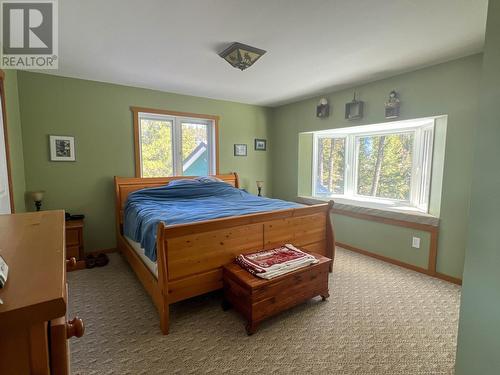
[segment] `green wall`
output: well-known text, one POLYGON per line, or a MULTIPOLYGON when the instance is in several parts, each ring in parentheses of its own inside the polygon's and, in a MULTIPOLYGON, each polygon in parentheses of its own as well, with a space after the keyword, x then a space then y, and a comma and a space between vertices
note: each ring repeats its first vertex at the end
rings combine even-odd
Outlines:
POLYGON ((235 171, 239 173, 242 186, 252 192, 256 192, 255 180, 265 180, 264 193, 270 195, 271 183, 269 152, 253 151, 254 138, 268 138, 269 109, 262 107, 115 85, 27 72, 18 72, 19 97, 20 101, 27 191, 41 189, 47 191, 42 208, 49 209, 63 208, 72 213, 82 213, 86 215, 86 224, 84 234, 86 251, 115 247, 113 176, 134 176, 133 124, 130 106, 138 106, 206 114, 219 115, 220 173, 235 171), (69 135, 75 137, 76 162, 49 162, 48 135, 69 135), (233 143, 246 143, 248 147, 248 157, 233 157, 233 143))
POLYGON ((314 137, 313 133, 300 133, 298 140, 298 170, 297 191, 299 196, 312 196, 312 186, 311 182, 313 177, 313 171, 312 167, 313 159, 313 147, 314 137))
MULTIPOLYGON (((396 89, 401 95, 402 104, 400 120, 442 115, 448 115, 445 155, 439 154, 438 158, 444 158, 444 165, 442 187, 443 193, 440 205, 434 210, 440 213, 441 220, 437 266, 438 272, 461 278, 463 270, 472 165, 474 131, 477 124, 479 84, 482 58, 479 54, 345 90, 325 95, 330 104, 330 117, 326 119, 316 119, 315 110, 320 96, 273 109, 271 131, 272 149, 273 193, 275 197, 293 200, 297 196, 299 166, 310 161, 299 162, 298 145, 300 132, 310 131, 386 122, 384 115, 384 104, 390 91, 396 89), (352 99, 354 90, 365 103, 365 115, 362 120, 350 121, 344 119, 344 105, 352 99)), ((365 249, 417 265, 427 256, 427 249, 421 248, 422 254, 415 254, 416 250, 411 247, 411 238, 404 228, 391 227, 389 232, 384 224, 377 224, 381 232, 388 233, 384 238, 385 246, 381 246, 377 238, 366 235, 363 244, 365 249), (408 237, 406 242, 401 240, 404 236, 408 237), (394 249, 399 249, 398 255, 394 249)), ((374 224, 344 217, 343 225, 337 228, 337 236, 350 245, 359 240, 360 233, 367 233, 374 224)))
POLYGON ((370 249, 370 251, 403 261, 425 269, 428 265, 430 240, 430 233, 413 229, 389 225, 381 225, 376 222, 349 217, 345 215, 334 215, 333 221, 334 221, 336 233, 336 242, 345 243, 360 249, 370 249), (402 249, 408 248, 408 239, 417 236, 421 238, 421 246, 419 250, 413 249, 405 252, 403 256, 400 254, 402 249), (362 235, 360 235, 359 228, 362 228, 362 235))
POLYGON ((460 316, 456 370, 457 375, 479 374, 484 375, 495 375, 500 373, 500 239, 499 235, 500 223, 500 175, 499 171, 500 159, 500 149, 498 145, 500 138, 500 117, 498 113, 500 106, 500 1, 490 1, 489 6, 480 98, 480 114, 476 137, 471 207, 469 221, 469 233, 464 275, 460 316))
POLYGON ((7 119, 9 146, 9 152, 11 164, 11 175, 13 188, 14 204, 14 208, 16 212, 25 212, 25 176, 21 125, 18 90, 17 72, 12 70, 5 70, 5 78, 4 82, 7 119))

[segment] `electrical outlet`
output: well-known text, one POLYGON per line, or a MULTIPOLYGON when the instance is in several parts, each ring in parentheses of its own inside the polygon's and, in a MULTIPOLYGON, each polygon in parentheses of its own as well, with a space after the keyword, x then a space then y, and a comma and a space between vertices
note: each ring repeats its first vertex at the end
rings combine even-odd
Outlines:
POLYGON ((422 240, 418 237, 413 237, 412 240, 412 247, 415 248, 420 248, 420 240, 422 240))

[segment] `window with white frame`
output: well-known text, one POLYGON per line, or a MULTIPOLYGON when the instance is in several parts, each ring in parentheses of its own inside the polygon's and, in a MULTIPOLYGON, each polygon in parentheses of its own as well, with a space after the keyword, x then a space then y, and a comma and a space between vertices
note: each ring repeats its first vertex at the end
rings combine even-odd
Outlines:
POLYGON ((140 176, 145 177, 159 177, 185 175, 190 176, 199 176, 216 174, 216 128, 215 120, 195 117, 179 116, 159 113, 137 112, 135 136, 139 138, 136 143, 139 150, 139 162, 140 176))
POLYGON ((361 126, 324 131, 314 132, 313 163, 313 196, 320 198, 337 197, 383 205, 393 205, 413 207, 421 211, 428 212, 428 208, 434 132, 434 119, 394 122, 384 124, 361 126))

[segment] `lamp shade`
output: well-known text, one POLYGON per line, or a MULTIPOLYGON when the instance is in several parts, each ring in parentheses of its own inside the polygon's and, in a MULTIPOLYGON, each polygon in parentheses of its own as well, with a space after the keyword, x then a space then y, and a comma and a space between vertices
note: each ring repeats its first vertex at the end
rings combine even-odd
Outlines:
POLYGON ((256 184, 258 188, 262 188, 263 186, 264 181, 256 181, 256 184))
POLYGON ((243 71, 254 64, 266 51, 261 49, 243 44, 238 42, 235 42, 232 44, 219 54, 225 60, 234 67, 239 69, 243 71))
POLYGON ((42 201, 45 191, 35 191, 31 193, 32 199, 36 202, 42 201))

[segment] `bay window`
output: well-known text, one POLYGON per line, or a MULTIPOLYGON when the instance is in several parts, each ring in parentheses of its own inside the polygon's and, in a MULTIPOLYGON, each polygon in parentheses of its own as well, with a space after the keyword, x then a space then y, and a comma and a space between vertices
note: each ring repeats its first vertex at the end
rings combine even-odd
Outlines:
POLYGON ((337 197, 383 205, 396 204, 415 208, 424 212, 428 210, 434 127, 434 119, 362 126, 315 132, 313 142, 313 196, 320 198, 332 198, 337 197))

